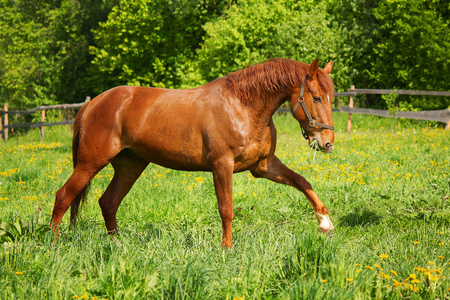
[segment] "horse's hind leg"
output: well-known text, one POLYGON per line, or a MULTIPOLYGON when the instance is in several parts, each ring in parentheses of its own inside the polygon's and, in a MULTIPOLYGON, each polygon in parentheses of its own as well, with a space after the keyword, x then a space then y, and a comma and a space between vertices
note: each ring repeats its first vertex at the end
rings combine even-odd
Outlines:
POLYGON ((90 181, 104 166, 98 166, 90 168, 83 164, 78 164, 75 168, 72 174, 65 184, 58 190, 56 194, 53 212, 51 220, 51 225, 52 229, 56 231, 56 235, 58 232, 58 227, 62 220, 63 216, 70 206, 75 198, 80 196, 90 181))
POLYGON ((99 200, 99 204, 101 208, 107 230, 111 234, 117 234, 117 228, 116 213, 122 200, 129 191, 135 182, 139 177, 148 164, 148 162, 128 150, 124 150, 116 156, 111 163, 113 166, 115 171, 114 176, 107 189, 99 200))

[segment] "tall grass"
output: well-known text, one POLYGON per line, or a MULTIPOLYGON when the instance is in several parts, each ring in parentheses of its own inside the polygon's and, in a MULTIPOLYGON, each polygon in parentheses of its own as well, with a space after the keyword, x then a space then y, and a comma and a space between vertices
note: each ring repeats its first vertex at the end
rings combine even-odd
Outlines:
POLYGON ((221 229, 211 174, 178 172, 150 164, 122 203, 117 215, 121 236, 112 240, 107 236, 97 201, 111 180, 114 171, 108 166, 94 179, 87 204, 81 210, 81 218, 75 230, 69 228, 68 216, 64 217, 61 234, 55 243, 48 229, 55 193, 71 174, 71 134, 68 127, 49 128, 46 132, 46 143, 40 144, 38 130, 0 143, 0 295, 0 299, 78 299, 234 299, 450 299, 450 199, 449 159, 450 133, 433 123, 398 120, 394 129, 390 119, 353 115, 353 132, 346 134, 346 114, 336 113, 334 117, 336 130, 335 151, 331 154, 313 153, 301 136, 299 126, 291 116, 279 115, 274 120, 278 129, 277 154, 284 163, 307 178, 328 208, 336 229, 333 239, 322 236, 318 231, 312 208, 303 195, 291 188, 253 177, 248 172, 235 175, 233 188, 235 216, 233 223, 234 248, 226 251, 221 248, 221 229))

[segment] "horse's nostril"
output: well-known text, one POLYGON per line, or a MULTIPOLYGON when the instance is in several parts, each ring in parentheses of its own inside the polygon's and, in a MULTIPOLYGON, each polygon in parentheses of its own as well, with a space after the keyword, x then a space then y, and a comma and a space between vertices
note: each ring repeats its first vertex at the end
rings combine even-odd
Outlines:
POLYGON ((326 143, 325 146, 326 149, 328 149, 332 147, 332 143, 326 143))

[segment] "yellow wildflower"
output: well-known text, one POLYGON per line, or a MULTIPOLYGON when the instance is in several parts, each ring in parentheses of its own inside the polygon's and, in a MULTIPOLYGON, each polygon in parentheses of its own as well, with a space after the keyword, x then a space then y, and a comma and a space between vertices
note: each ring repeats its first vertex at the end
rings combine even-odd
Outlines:
POLYGON ((18 275, 22 275, 25 274, 21 271, 19 271, 14 274, 18 275))
POLYGON ((415 245, 419 244, 420 242, 419 241, 415 241, 414 244, 415 245))
POLYGON ((389 256, 386 254, 384 253, 379 256, 383 259, 387 259, 389 256))
POLYGON ((413 283, 419 283, 421 282, 417 279, 414 279, 410 282, 413 283))
POLYGON ((380 268, 378 269, 383 270, 380 265, 375 264, 374 266, 377 268, 380 268))
POLYGON ((418 267, 416 267, 413 269, 419 272, 426 272, 426 269, 424 268, 418 267))
POLYGON ((328 280, 324 279, 323 278, 322 283, 326 283, 327 281, 328 280))
POLYGON ((442 256, 438 256, 439 259, 444 259, 446 257, 442 256))
POLYGON ((398 281, 394 279, 393 278, 394 283, 394 287, 401 286, 402 284, 403 283, 398 281))
POLYGON ((395 271, 394 270, 390 270, 391 273, 397 276, 398 276, 398 273, 395 271))
POLYGON ((373 270, 373 267, 369 266, 365 266, 365 268, 372 270, 373 270))
POLYGON ((346 279, 348 282, 352 282, 353 280, 353 278, 348 278, 346 279))

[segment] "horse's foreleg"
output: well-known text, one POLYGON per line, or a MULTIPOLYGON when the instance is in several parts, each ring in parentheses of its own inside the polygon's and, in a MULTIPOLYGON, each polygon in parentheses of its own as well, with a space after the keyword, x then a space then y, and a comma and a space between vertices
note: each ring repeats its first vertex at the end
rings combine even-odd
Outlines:
POLYGON ((301 191, 306 197, 313 207, 317 219, 319 223, 319 230, 324 233, 332 232, 334 228, 330 219, 329 216, 328 210, 313 190, 309 182, 303 177, 286 167, 275 155, 266 160, 262 161, 252 173, 255 177, 261 177, 266 178, 275 182, 292 186, 301 191))
POLYGON ((223 231, 222 240, 222 247, 225 248, 225 247, 230 248, 232 247, 232 225, 233 213, 232 190, 233 162, 231 161, 224 163, 216 163, 213 170, 213 178, 215 189, 216 195, 218 202, 219 213, 222 221, 222 227, 223 231))
POLYGON ((116 156, 116 157, 112 162, 115 172, 114 176, 107 189, 98 201, 101 208, 107 230, 111 234, 118 234, 116 215, 119 205, 148 164, 147 162, 140 158, 132 157, 126 153, 123 152, 116 156))

